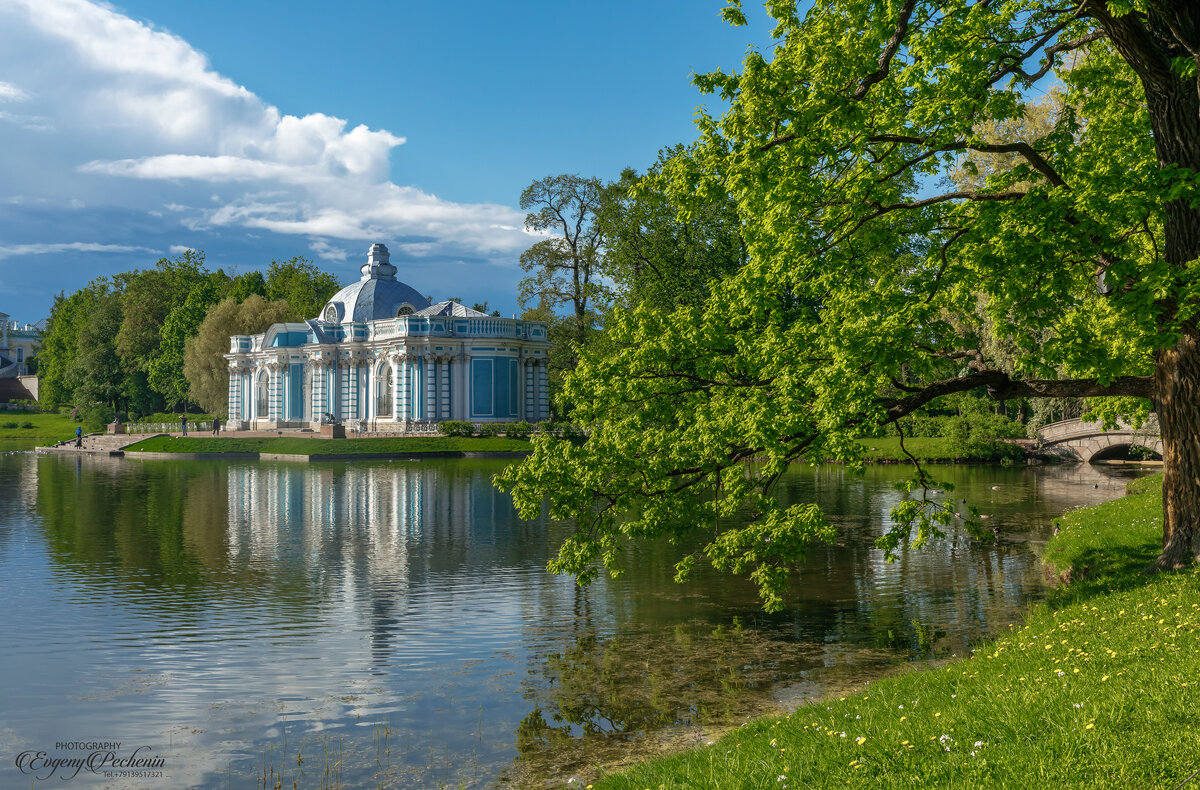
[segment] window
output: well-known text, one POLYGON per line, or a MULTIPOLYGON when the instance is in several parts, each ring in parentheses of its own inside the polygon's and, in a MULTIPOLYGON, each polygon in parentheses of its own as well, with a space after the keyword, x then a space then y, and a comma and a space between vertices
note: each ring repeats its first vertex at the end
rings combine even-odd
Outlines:
POLYGON ((324 314, 324 320, 328 323, 338 323, 337 309, 334 304, 329 304, 326 308, 324 314))
POLYGON ((263 371, 258 375, 256 387, 257 400, 256 417, 261 418, 267 418, 269 415, 269 377, 267 372, 263 371))
POLYGON ((394 388, 392 366, 384 363, 379 378, 376 414, 381 417, 390 417, 392 413, 392 406, 394 398, 393 392, 394 388))
POLYGON ((403 303, 398 309, 396 313, 397 317, 402 316, 411 315, 414 313, 414 309, 412 305, 408 303, 403 303))

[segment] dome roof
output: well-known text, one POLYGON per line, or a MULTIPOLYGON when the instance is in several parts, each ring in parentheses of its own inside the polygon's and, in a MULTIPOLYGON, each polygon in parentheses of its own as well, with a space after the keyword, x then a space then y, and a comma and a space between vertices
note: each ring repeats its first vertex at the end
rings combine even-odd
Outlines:
POLYGON ((369 251, 367 263, 361 267, 362 279, 338 291, 324 307, 320 319, 326 323, 357 322, 395 318, 402 307, 408 306, 410 312, 416 312, 428 306, 430 302, 415 289, 395 278, 396 268, 390 264, 390 256, 386 246, 382 244, 374 244, 369 251))

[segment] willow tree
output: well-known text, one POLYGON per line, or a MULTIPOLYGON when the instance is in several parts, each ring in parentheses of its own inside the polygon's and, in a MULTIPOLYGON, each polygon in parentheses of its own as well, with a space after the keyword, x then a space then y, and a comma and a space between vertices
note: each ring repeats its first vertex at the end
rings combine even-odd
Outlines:
MULTIPOLYGON (((795 458, 858 458, 860 437, 948 394, 983 388, 996 399, 1066 397, 1148 399, 1158 413, 1164 445, 1164 542, 1158 568, 1176 568, 1200 556, 1200 337, 1196 264, 1200 249, 1200 93, 1200 5, 1191 0, 977 0, 817 0, 804 15, 786 1, 766 3, 777 23, 773 52, 750 51, 740 72, 699 75, 697 85, 728 100, 723 118, 700 117, 700 145, 663 175, 680 198, 735 201, 750 259, 700 306, 667 311, 647 305, 612 314, 605 323, 614 347, 584 358, 565 386, 590 437, 582 445, 540 439, 530 459, 500 479, 528 515, 548 497, 553 516, 577 521, 551 568, 589 578, 614 565, 624 538, 705 530, 712 540, 676 566, 683 576, 697 559, 753 576, 770 608, 780 607, 788 570, 829 527, 814 505, 778 503, 771 485, 795 458), (1034 98, 1054 87, 1062 101, 1045 135, 1005 140, 1034 98), (1013 356, 999 366, 957 320, 981 310, 1013 356), (979 154, 1005 154, 977 185, 959 189, 947 176, 975 165, 979 154), (732 518, 749 508, 749 524, 732 518)), ((919 496, 902 506, 883 548, 922 541, 949 517, 919 496)), ((736 0, 724 13, 733 24, 746 23, 736 0)))

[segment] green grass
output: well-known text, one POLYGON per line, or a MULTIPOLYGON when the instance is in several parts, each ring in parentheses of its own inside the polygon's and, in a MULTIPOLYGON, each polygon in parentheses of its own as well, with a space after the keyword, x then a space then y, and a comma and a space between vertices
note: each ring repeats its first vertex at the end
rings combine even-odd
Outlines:
POLYGON ((371 454, 394 453, 467 452, 520 451, 529 449, 528 441, 500 438, 399 437, 392 438, 332 439, 288 437, 277 438, 265 437, 178 437, 160 436, 146 439, 127 448, 127 452, 143 451, 185 453, 270 453, 308 455, 317 454, 371 454))
MULTIPOLYGON (((977 442, 967 451, 956 449, 952 439, 940 437, 907 437, 904 441, 905 449, 920 461, 947 462, 998 461, 1005 457, 1016 459, 1024 457, 1024 452, 1017 446, 999 442, 977 442)), ((899 437, 876 437, 859 439, 866 451, 863 457, 868 461, 910 463, 910 459, 901 451, 899 437)))
POLYGON ((1032 611, 1024 625, 978 646, 972 658, 876 682, 857 694, 804 707, 789 715, 757 720, 710 745, 595 781, 596 790, 619 788, 769 788, 835 787, 878 788, 1175 788, 1200 768, 1200 575, 1196 570, 1150 576, 1140 575, 1149 547, 1161 537, 1160 495, 1152 482, 1139 484, 1131 497, 1064 516, 1062 533, 1052 541, 1047 554, 1078 578, 1088 564, 1087 575, 1032 611))
POLYGON ((19 412, 5 410, 0 412, 0 438, 52 438, 58 440, 65 439, 74 435, 77 423, 65 414, 19 412), (23 428, 19 426, 26 423, 32 424, 32 428, 23 428), (2 427, 15 422, 18 427, 2 427))

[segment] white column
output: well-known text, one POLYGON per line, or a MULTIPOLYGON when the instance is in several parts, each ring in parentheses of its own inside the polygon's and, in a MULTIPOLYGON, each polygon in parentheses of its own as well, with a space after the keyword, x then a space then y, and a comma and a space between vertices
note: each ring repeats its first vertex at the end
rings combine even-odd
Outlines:
POLYGON ((399 371, 397 382, 397 400, 398 406, 397 417, 403 421, 407 422, 411 419, 410 410, 409 373, 410 369, 409 358, 406 356, 400 359, 398 367, 399 371))
POLYGON ((309 365, 312 381, 312 389, 310 393, 309 416, 310 421, 320 423, 324 410, 323 405, 325 401, 323 397, 325 388, 325 367, 321 361, 316 359, 310 359, 309 365))
POLYGON ((424 369, 425 377, 423 382, 426 399, 422 409, 422 416, 426 421, 436 421, 436 364, 433 356, 429 355, 424 358, 424 369))
POLYGON ((452 401, 452 366, 453 358, 448 356, 442 356, 439 363, 439 382, 438 405, 439 420, 446 420, 451 419, 452 401))
POLYGON ((535 365, 536 376, 535 384, 538 420, 547 420, 550 416, 549 407, 547 365, 543 359, 535 365))
POLYGON ((459 371, 456 404, 457 420, 471 421, 470 402, 470 357, 467 349, 463 348, 459 356, 458 367, 459 371))
POLYGON ((231 364, 228 368, 229 372, 228 401, 227 399, 228 418, 226 422, 240 418, 240 392, 241 388, 240 371, 236 365, 231 364))
POLYGON ((527 390, 525 376, 525 360, 518 355, 517 361, 518 371, 517 381, 516 404, 515 410, 517 415, 516 419, 519 421, 527 419, 527 413, 525 401, 525 395, 527 390))
POLYGON ((521 410, 527 420, 531 423, 538 421, 538 413, 534 407, 533 363, 524 358, 521 362, 521 410))
POLYGON ((280 392, 281 381, 277 367, 273 363, 268 365, 268 411, 267 418, 275 420, 279 419, 280 392))
POLYGON ((392 420, 397 421, 402 419, 401 403, 400 399, 401 387, 400 366, 395 356, 391 356, 389 360, 391 368, 393 388, 390 396, 392 400, 392 420))

